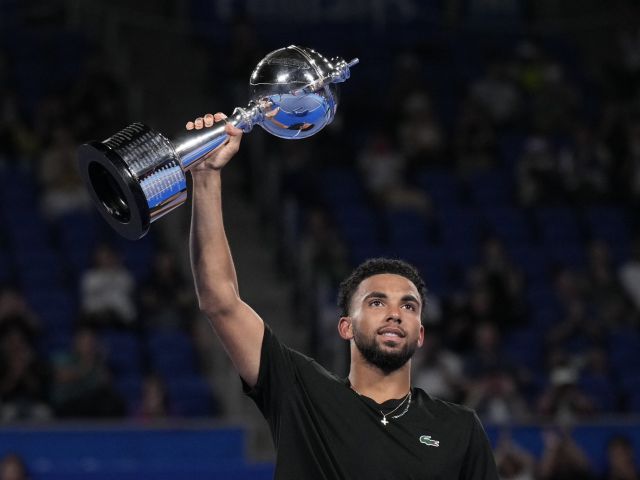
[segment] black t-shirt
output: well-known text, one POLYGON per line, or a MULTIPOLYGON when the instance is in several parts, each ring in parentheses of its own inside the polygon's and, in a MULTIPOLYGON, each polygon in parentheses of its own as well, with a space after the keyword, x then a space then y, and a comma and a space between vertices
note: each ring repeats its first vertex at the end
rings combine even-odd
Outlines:
MULTIPOLYGON (((383 426, 381 411, 390 412, 404 399, 391 400, 379 405, 371 399, 357 394, 349 386, 348 380, 337 377, 313 360, 280 343, 269 327, 265 326, 258 380, 255 388, 249 389, 245 383, 245 393, 254 400, 269 424, 277 453, 275 480, 363 480, 457 480, 498 480, 492 449, 476 415, 469 409, 432 398, 419 388, 413 388, 411 405, 405 414, 395 419, 388 416, 388 424, 383 426)), ((400 415, 404 410, 403 404, 393 415, 400 415)))

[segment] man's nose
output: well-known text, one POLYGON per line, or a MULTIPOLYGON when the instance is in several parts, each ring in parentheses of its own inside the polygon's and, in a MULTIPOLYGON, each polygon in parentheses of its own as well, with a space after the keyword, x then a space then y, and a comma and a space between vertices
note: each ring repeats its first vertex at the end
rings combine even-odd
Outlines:
POLYGON ((395 307, 390 307, 389 312, 388 310, 387 320, 390 321, 394 321, 398 323, 401 323, 402 319, 401 320, 400 309, 395 307))

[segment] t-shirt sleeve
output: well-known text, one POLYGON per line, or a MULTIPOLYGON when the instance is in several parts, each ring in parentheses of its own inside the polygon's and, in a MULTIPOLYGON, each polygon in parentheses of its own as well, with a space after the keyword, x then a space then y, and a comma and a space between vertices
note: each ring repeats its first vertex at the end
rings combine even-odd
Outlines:
POLYGON ((499 480, 495 459, 489 440, 479 419, 473 412, 470 437, 461 473, 460 480, 499 480))
POLYGON ((255 386, 251 387, 242 380, 244 393, 254 401, 265 417, 270 421, 274 421, 281 400, 295 382, 295 365, 293 359, 293 351, 281 343, 273 333, 269 326, 265 324, 264 336, 261 349, 259 373, 255 386))

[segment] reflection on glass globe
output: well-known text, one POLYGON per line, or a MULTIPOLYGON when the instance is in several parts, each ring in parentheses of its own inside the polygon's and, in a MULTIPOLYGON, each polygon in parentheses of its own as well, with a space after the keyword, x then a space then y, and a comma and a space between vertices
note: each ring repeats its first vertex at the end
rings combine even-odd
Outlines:
POLYGON ((335 65, 312 49, 291 46, 269 53, 256 67, 250 77, 250 99, 263 107, 264 118, 260 123, 261 127, 276 136, 288 139, 299 139, 308 137, 316 133, 333 120, 338 102, 337 87, 335 83, 327 83, 313 89, 314 84, 319 84, 331 74, 335 65))

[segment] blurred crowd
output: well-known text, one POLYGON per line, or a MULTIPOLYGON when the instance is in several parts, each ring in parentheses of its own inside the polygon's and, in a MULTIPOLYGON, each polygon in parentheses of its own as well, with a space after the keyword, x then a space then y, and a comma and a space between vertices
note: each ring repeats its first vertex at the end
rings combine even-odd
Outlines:
MULTIPOLYGON (((338 314, 333 302, 337 285, 359 259, 356 233, 376 231, 383 239, 365 253, 403 256, 412 249, 441 251, 449 242, 452 222, 444 199, 472 208, 474 200, 467 188, 475 178, 489 172, 503 182, 488 184, 487 193, 498 205, 523 213, 524 225, 505 236, 497 229, 479 228, 483 235, 466 237, 466 229, 453 232, 479 252, 462 260, 469 251, 459 248, 452 263, 418 264, 431 290, 425 314, 426 342, 414 363, 414 383, 439 398, 469 405, 488 423, 502 425, 544 420, 563 427, 545 432, 539 461, 505 436, 496 450, 502 479, 634 479, 639 477, 630 438, 614 436, 607 445, 608 473, 600 478, 569 432, 574 422, 640 412, 640 222, 636 214, 640 197, 640 19, 609 38, 610 54, 589 65, 584 52, 562 39, 520 38, 500 48, 454 78, 428 43, 397 53, 384 75, 371 66, 385 86, 385 97, 375 104, 377 85, 348 88, 335 121, 316 137, 303 142, 265 142, 265 150, 244 166, 247 178, 256 179, 247 192, 278 231, 279 267, 295 278, 297 313, 308 320, 312 342, 308 347, 324 364, 340 370, 347 355, 333 333, 338 314), (604 227, 605 235, 571 235, 572 216, 548 236, 532 227, 541 208, 583 210, 592 207, 613 209, 625 222, 604 227), (579 259, 559 258, 550 266, 521 263, 530 243, 547 245, 573 239, 585 252, 579 259), (364 215, 342 226, 339 218, 353 198, 362 203, 364 215), (435 173, 455 182, 448 191, 441 183, 425 187, 418 179, 435 173), (325 173, 340 170, 347 188, 340 192, 337 183, 322 184, 325 173)), ((85 258, 65 257, 64 278, 74 298, 65 336, 46 322, 16 267, 0 269, 0 421, 40 421, 58 418, 127 417, 143 421, 191 414, 218 415, 213 393, 203 409, 189 410, 168 387, 189 354, 196 360, 185 368, 190 374, 206 376, 195 326, 197 306, 190 283, 177 263, 178 254, 156 237, 143 266, 128 261, 124 247, 99 228, 85 258), (162 334, 192 346, 161 358, 162 334)), ((92 226, 93 208, 76 171, 76 145, 89 138, 105 138, 128 123, 126 83, 104 68, 110 62, 92 50, 80 64, 79 74, 35 99, 22 96, 13 56, 0 48, 0 173, 9 184, 16 172, 31 178, 37 210, 55 249, 63 244, 58 232, 71 219, 80 218, 92 226)), ((237 51, 233 71, 243 77, 264 54, 249 21, 238 21, 233 36, 237 51)), ((0 480, 27 478, 19 459, 9 456, 2 461, 0 480)), ((0 231, 0 253, 11 257, 20 240, 3 227, 0 231)), ((4 202, 5 217, 14 206, 4 202)))
MULTIPOLYGON (((68 319, 73 330, 59 342, 55 341, 59 331, 43 323, 25 297, 19 277, 15 271, 7 271, 0 291, 0 415, 3 421, 22 420, 39 420, 67 417, 112 417, 161 418, 172 414, 163 378, 149 366, 144 350, 136 357, 123 359, 135 373, 142 363, 143 376, 134 394, 126 395, 115 384, 112 363, 117 354, 117 344, 110 350, 104 339, 114 332, 122 332, 135 342, 135 348, 144 349, 144 342, 138 342, 147 332, 146 319, 153 319, 153 329, 175 329, 190 335, 196 307, 190 285, 176 264, 176 255, 161 248, 154 250, 146 273, 136 275, 123 263, 122 250, 115 247, 112 238, 95 234, 96 241, 89 243, 91 250, 76 271, 70 267, 65 280, 74 290, 74 318, 68 319)), ((52 92, 28 109, 28 105, 18 97, 9 78, 11 63, 3 56, 7 76, 0 84, 1 137, 0 168, 7 172, 23 171, 36 179, 38 207, 47 225, 54 226, 77 214, 89 217, 92 209, 86 188, 80 181, 76 164, 76 148, 81 139, 104 138, 123 125, 127 118, 125 87, 101 66, 102 62, 98 55, 88 60, 81 75, 65 93, 52 92)), ((10 234, 3 229, 0 242, 6 249, 12 248, 10 234)))

